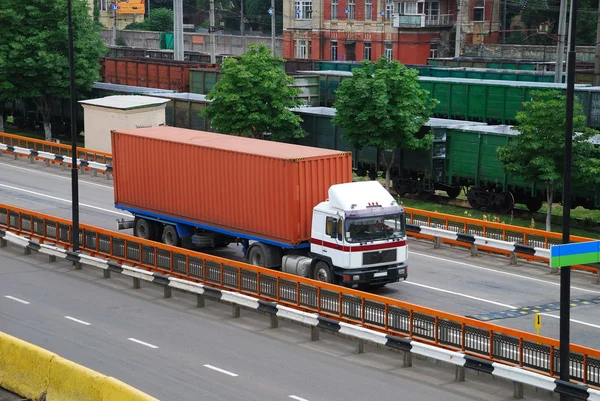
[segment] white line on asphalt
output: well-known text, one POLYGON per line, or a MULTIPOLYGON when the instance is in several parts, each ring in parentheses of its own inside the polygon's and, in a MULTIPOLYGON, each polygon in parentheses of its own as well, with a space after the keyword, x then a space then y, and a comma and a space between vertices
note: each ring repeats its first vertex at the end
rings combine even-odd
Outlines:
POLYGON ((7 298, 23 304, 29 304, 29 302, 12 296, 6 295, 5 298, 7 298))
POLYGON ((430 286, 422 284, 417 283, 412 281, 405 281, 404 283, 413 285, 429 289, 436 291, 458 296, 479 301, 488 303, 503 307, 509 309, 516 309, 517 307, 511 305, 493 301, 473 296, 468 295, 461 293, 430 286))
MULTIPOLYGON (((497 302, 461 293, 443 289, 422 284, 417 283, 410 281, 405 281, 404 283, 413 285, 429 289, 436 291, 458 296, 466 298, 480 301, 504 307, 508 309, 518 309, 518 307, 511 305, 497 302)), ((583 325, 600 329, 600 325, 596 325, 582 321, 573 319, 570 319, 571 322, 583 325)), ((554 318, 558 318, 560 317, 547 313, 541 313, 542 315, 554 318)))
MULTIPOLYGON (((64 202, 71 204, 73 201, 56 197, 45 194, 32 191, 17 187, 7 185, 3 184, 0 184, 0 187, 4 187, 10 189, 27 193, 35 195, 42 197, 64 202)), ((132 216, 130 214, 122 213, 107 209, 95 206, 82 203, 79 203, 80 206, 115 214, 130 217, 132 216)))
POLYGON ((297 401, 310 401, 308 400, 295 395, 291 395, 288 397, 297 401))
MULTIPOLYGON (((555 286, 560 286, 560 283, 525 276, 517 274, 480 266, 468 263, 443 258, 420 253, 416 252, 411 252, 412 254, 433 259, 452 263, 490 272, 509 276, 537 282, 543 283, 555 286)), ((571 286, 572 289, 580 291, 585 292, 600 294, 600 291, 587 289, 579 287, 571 286)))
POLYGON ((65 318, 70 320, 87 326, 91 325, 91 323, 86 322, 82 320, 77 319, 69 316, 64 316, 65 318))
MULTIPOLYGON (((572 319, 570 319, 571 322, 576 323, 587 326, 595 328, 600 329, 600 325, 596 325, 578 320, 572 319)), ((560 319, 560 316, 556 316, 548 313, 541 313, 542 315, 558 319, 560 319)))
POLYGON ((219 372, 233 377, 237 377, 238 375, 234 373, 221 369, 211 365, 206 364, 202 366, 219 372))
POLYGON ((134 338, 128 338, 128 340, 151 348, 155 349, 159 348, 157 346, 150 344, 146 342, 141 341, 134 338))
MULTIPOLYGON (((2 165, 10 168, 22 170, 42 175, 51 176, 51 177, 70 181, 71 179, 70 177, 66 177, 55 174, 44 172, 38 171, 34 169, 27 168, 15 166, 8 163, 2 163, 2 165)), ((95 183, 80 179, 78 182, 83 184, 106 188, 111 190, 115 189, 111 186, 95 183)))

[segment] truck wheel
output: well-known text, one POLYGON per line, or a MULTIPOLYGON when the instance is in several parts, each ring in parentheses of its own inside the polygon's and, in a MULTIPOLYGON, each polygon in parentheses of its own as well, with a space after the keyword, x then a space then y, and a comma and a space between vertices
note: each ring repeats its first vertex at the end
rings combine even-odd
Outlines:
POLYGON ((318 261, 315 265, 313 273, 313 278, 319 281, 329 283, 333 283, 334 278, 332 273, 331 269, 327 263, 323 261, 318 261))
POLYGON ((175 226, 170 225, 166 225, 164 228, 162 238, 162 242, 167 245, 174 246, 180 246, 180 239, 175 226))
POLYGON ((141 218, 135 218, 135 236, 147 240, 155 240, 156 236, 155 231, 155 226, 153 223, 141 218))
POLYGON ((248 252, 248 260, 252 265, 261 267, 265 267, 266 265, 266 256, 263 248, 259 245, 254 245, 256 246, 252 246, 248 252))

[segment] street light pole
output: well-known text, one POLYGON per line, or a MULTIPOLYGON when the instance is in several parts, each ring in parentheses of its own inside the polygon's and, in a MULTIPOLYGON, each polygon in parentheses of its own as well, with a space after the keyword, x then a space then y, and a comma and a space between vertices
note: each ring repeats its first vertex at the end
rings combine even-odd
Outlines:
POLYGON ((79 196, 78 192, 77 137, 76 104, 75 72, 74 57, 74 46, 72 16, 72 0, 68 0, 67 9, 68 7, 68 56, 70 79, 70 103, 71 133, 72 149, 71 154, 72 158, 71 171, 72 197, 72 248, 73 252, 79 252, 79 196))
MULTIPOLYGON (((570 29, 570 45, 568 51, 568 59, 566 107, 565 140, 563 183, 563 233, 562 242, 566 245, 570 240, 570 219, 571 197, 571 179, 572 157, 574 89, 575 68, 576 56, 575 50, 576 34, 576 18, 572 18, 570 29)), ((560 380, 564 382, 570 382, 570 293, 571 275, 570 266, 561 267, 560 285, 560 380)), ((577 12, 577 0, 572 0, 572 15, 577 12)), ((567 395, 562 393, 560 395, 560 401, 567 401, 567 395)))

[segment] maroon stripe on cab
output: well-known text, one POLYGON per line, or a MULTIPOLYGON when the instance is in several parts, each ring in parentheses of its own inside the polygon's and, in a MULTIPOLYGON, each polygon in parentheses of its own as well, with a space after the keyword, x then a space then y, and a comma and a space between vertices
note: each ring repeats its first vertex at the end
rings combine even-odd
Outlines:
POLYGON ((391 242, 382 244, 364 245, 351 246, 340 245, 333 243, 313 238, 310 239, 311 244, 325 246, 323 247, 339 250, 345 252, 356 252, 365 251, 380 250, 400 247, 402 246, 406 246, 406 240, 395 242, 391 242))

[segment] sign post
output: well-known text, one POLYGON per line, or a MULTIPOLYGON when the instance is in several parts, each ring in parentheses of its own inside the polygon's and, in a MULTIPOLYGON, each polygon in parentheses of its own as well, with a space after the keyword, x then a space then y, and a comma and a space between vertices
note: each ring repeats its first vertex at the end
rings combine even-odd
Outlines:
MULTIPOLYGON (((542 315, 538 313, 534 315, 534 325, 536 333, 536 335, 540 335, 540 331, 542 323, 542 315)), ((540 344, 542 343, 537 343, 540 344)))

